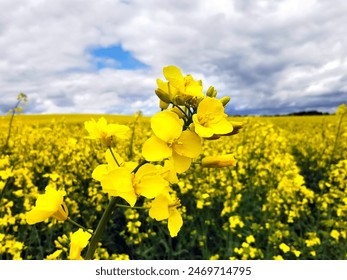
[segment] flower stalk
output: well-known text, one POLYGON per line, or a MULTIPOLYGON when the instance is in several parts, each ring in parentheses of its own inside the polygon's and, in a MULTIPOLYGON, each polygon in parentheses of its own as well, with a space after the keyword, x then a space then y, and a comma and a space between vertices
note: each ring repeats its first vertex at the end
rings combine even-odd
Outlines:
POLYGON ((98 245, 98 243, 105 229, 108 222, 109 221, 114 210, 116 205, 117 197, 112 197, 100 220, 98 225, 90 241, 87 252, 85 258, 85 259, 90 260, 93 258, 96 249, 98 245))

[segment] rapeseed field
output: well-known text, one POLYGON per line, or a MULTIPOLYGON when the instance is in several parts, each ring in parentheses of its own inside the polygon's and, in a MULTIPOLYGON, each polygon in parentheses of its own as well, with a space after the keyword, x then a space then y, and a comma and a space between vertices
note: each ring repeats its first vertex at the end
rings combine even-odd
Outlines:
POLYGON ((164 75, 168 82, 158 80, 159 112, 152 117, 144 117, 139 113, 133 116, 93 115, 12 115, 0 117, 0 259, 48 260, 63 259, 257 259, 347 259, 347 119, 345 110, 338 110, 336 115, 275 117, 238 117, 226 116, 224 110, 229 98, 217 99, 215 89, 210 87, 204 95, 201 81, 196 81, 189 75, 183 76, 177 67, 164 67, 164 75))

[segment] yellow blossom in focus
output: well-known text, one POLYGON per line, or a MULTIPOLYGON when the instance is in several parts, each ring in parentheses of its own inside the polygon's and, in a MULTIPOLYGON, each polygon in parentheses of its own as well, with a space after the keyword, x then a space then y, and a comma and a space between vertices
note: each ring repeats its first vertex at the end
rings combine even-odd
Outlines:
POLYGON ((162 193, 155 198, 152 202, 151 207, 149 211, 149 216, 159 221, 163 220, 168 219, 168 227, 171 237, 175 237, 178 233, 183 224, 183 221, 181 215, 177 209, 180 205, 179 201, 172 198, 169 193, 162 193))
POLYGON ((204 95, 202 89, 202 84, 201 80, 197 81, 190 75, 183 76, 182 72, 178 67, 174 66, 168 66, 163 68, 163 72, 164 76, 168 82, 165 82, 157 78, 157 83, 158 87, 155 92, 162 102, 161 106, 165 108, 164 103, 172 103, 178 105, 183 105, 187 102, 195 99, 204 98, 204 95))
POLYGON ((236 165, 236 161, 233 155, 231 154, 225 154, 227 155, 212 156, 208 156, 203 158, 201 163, 202 165, 202 167, 217 168, 227 167, 236 165))
POLYGON ((34 207, 31 211, 27 212, 26 217, 28 224, 33 224, 41 222, 45 220, 50 217, 52 217, 60 221, 66 220, 68 216, 68 209, 66 205, 63 200, 63 198, 66 194, 65 191, 60 190, 56 190, 55 188, 47 186, 45 190, 45 193, 41 195, 37 198, 36 203, 34 207))
POLYGON ((77 231, 71 234, 71 238, 69 258, 71 260, 79 260, 84 259, 80 256, 82 251, 88 244, 89 240, 91 237, 91 233, 85 231, 81 229, 78 229, 77 231))
POLYGON ((116 124, 107 124, 107 120, 103 117, 96 122, 93 118, 91 121, 87 121, 84 123, 85 127, 89 134, 86 138, 89 139, 101 139, 102 143, 109 147, 110 146, 112 141, 112 137, 115 137, 121 139, 126 139, 130 130, 128 126, 124 125, 116 124))
POLYGON ((129 203, 129 205, 134 206, 137 200, 137 197, 141 195, 147 198, 151 199, 161 193, 163 189, 170 184, 161 176, 160 171, 155 165, 147 163, 143 165, 137 170, 135 174, 132 172, 134 168, 129 168, 125 163, 125 167, 118 167, 108 170, 105 165, 99 166, 92 172, 92 177, 96 180, 100 181, 103 191, 107 193, 111 196, 117 196, 121 197, 129 203))
POLYGON ((233 131, 233 127, 231 123, 227 120, 227 116, 224 112, 224 107, 222 103, 216 98, 207 97, 201 101, 198 106, 197 113, 193 115, 193 121, 195 128, 195 132, 200 136, 204 138, 208 138, 217 135, 222 135, 230 133, 233 131))
POLYGON ((153 116, 151 120, 151 125, 154 135, 149 138, 144 144, 142 148, 142 154, 147 161, 160 161, 167 158, 172 158, 174 162, 174 167, 177 173, 185 172, 190 166, 192 158, 197 157, 201 152, 201 139, 196 133, 187 130, 183 131, 183 120, 178 117, 173 111, 162 111, 153 116))

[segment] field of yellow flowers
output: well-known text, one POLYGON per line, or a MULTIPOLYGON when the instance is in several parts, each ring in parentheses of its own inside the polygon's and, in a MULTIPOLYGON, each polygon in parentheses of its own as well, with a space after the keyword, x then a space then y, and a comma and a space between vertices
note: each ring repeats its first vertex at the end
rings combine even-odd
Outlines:
POLYGON ((228 117, 223 110, 231 98, 227 96, 218 99, 216 90, 211 86, 204 94, 202 82, 182 73, 177 66, 165 66, 162 72, 167 81, 157 80, 158 87, 155 92, 159 99, 160 111, 150 118, 139 113, 134 116, 88 115, 18 115, 28 98, 22 93, 18 95, 17 103, 8 116, 0 116, 0 259, 71 259, 194 259, 347 259, 347 106, 342 104, 334 115, 303 117, 228 117))
MULTIPOLYGON (((262 117, 240 118, 245 124, 240 133, 232 137, 204 141, 204 156, 226 153, 233 153, 237 161, 236 166, 221 168, 203 168, 197 161, 187 172, 179 175, 179 180, 173 187, 179 195, 182 205, 180 209, 184 223, 177 237, 171 238, 166 227, 149 217, 146 209, 119 207, 115 210, 96 251, 95 258, 100 259, 347 259, 347 151, 346 147, 347 139, 346 121, 338 115, 309 117, 262 117)), ((31 209, 37 197, 48 186, 65 189, 66 195, 65 202, 73 219, 87 228, 94 229, 108 202, 108 196, 100 190, 100 184, 90 176, 95 167, 104 162, 104 151, 102 144, 84 138, 87 134, 83 122, 100 116, 76 115, 48 116, 15 116, 8 149, 2 151, 0 161, 0 189, 1 193, 0 230, 0 259, 68 259, 71 233, 78 229, 74 224, 51 219, 29 226, 25 219, 25 213, 31 209)), ((115 149, 122 157, 141 160, 141 147, 150 134, 149 118, 138 116, 133 117, 105 116, 108 122, 127 124, 132 132, 131 141, 118 141, 115 149)), ((9 117, 1 117, 1 133, 0 146, 4 146, 9 117)))

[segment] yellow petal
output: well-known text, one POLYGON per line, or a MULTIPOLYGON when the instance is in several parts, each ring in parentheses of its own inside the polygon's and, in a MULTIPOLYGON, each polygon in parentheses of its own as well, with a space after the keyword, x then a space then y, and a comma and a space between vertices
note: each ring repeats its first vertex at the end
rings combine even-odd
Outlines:
POLYGON ((171 156, 172 154, 172 148, 168 147, 167 143, 163 141, 154 135, 153 136, 146 140, 146 141, 143 145, 142 150, 142 154, 144 158, 148 161, 159 161, 171 156))
POLYGON ((213 131, 216 134, 226 134, 232 132, 233 128, 232 124, 227 121, 227 119, 223 118, 225 119, 221 119, 219 122, 215 123, 211 123, 209 126, 213 131))
POLYGON ((82 259, 81 254, 82 250, 87 246, 90 238, 91 238, 91 234, 81 229, 78 230, 72 234, 71 233, 71 238, 69 258, 71 260, 80 260, 82 259))
POLYGON ((224 117, 224 107, 222 103, 217 99, 216 98, 206 97, 200 102, 197 110, 197 114, 200 115, 205 115, 207 114, 214 117, 215 119, 216 117, 220 118, 224 117))
POLYGON ((135 191, 130 191, 128 192, 119 192, 117 196, 121 197, 122 198, 129 203, 129 204, 132 208, 136 203, 137 199, 137 195, 136 195, 135 191))
POLYGON ((108 172, 108 166, 105 164, 101 164, 96 167, 92 173, 92 178, 98 181, 101 181, 108 172))
POLYGON ((155 135, 162 140, 167 143, 171 142, 175 139, 176 139, 181 135, 184 123, 182 119, 178 119, 180 118, 174 112, 168 111, 161 111, 153 116, 151 120, 151 127, 155 135))
POLYGON ((147 176, 143 177, 140 183, 136 187, 136 192, 141 195, 148 198, 153 198, 155 197, 162 192, 163 189, 169 185, 168 182, 159 175, 154 175, 156 176, 147 176))
POLYGON ((159 221, 166 219, 169 217, 168 203, 169 203, 168 199, 163 195, 159 195, 152 201, 151 206, 151 207, 149 211, 149 215, 150 217, 159 221))
POLYGON ((128 169, 121 167, 114 170, 113 170, 106 175, 105 175, 101 181, 101 186, 102 184, 103 191, 109 193, 113 191, 120 192, 126 192, 133 191, 133 186, 132 181, 133 175, 128 169))
POLYGON ((183 80, 183 75, 181 71, 178 67, 174 66, 167 66, 163 68, 163 74, 165 78, 169 81, 174 80, 183 80))
POLYGON ((188 170, 191 164, 191 158, 183 156, 181 156, 174 152, 172 156, 172 158, 174 162, 174 168, 177 173, 182 173, 188 170))
POLYGON ((212 137, 215 133, 214 132, 210 127, 206 127, 201 125, 198 119, 198 117, 195 113, 195 115, 193 115, 193 119, 194 127, 195 132, 201 137, 206 138, 212 137))
POLYGON ((120 139, 125 139, 129 137, 130 128, 129 127, 125 125, 115 124, 109 124, 106 129, 107 135, 110 136, 114 136, 120 139))
POLYGON ((173 148, 176 153, 182 156, 193 158, 198 157, 201 152, 202 147, 201 144, 201 138, 196 133, 189 131, 183 131, 181 135, 177 141, 175 141, 173 148))
POLYGON ((181 216, 177 209, 173 207, 171 207, 169 211, 170 217, 169 215, 168 222, 168 227, 170 234, 171 237, 176 237, 181 228, 183 224, 183 221, 181 216))
POLYGON ((153 198, 155 197, 161 193, 163 189, 169 185, 167 181, 162 177, 158 174, 158 170, 155 165, 150 164, 146 164, 142 166, 141 166, 135 175, 135 192, 139 195, 141 195, 148 198, 153 198))
POLYGON ((26 215, 26 220, 29 225, 30 225, 41 222, 52 216, 51 215, 55 212, 54 211, 40 210, 34 208, 33 210, 29 211, 26 215))
POLYGON ((174 167, 174 162, 172 158, 168 160, 165 160, 164 165, 161 169, 160 172, 162 177, 167 180, 172 184, 174 184, 178 183, 178 180, 177 173, 174 167))
POLYGON ((48 218, 53 216, 61 220, 66 220, 68 213, 67 207, 65 205, 62 197, 66 194, 65 191, 57 190, 52 187, 46 187, 44 194, 40 195, 36 201, 35 205, 32 210, 27 213, 26 216, 27 222, 30 224, 41 222, 48 218))
POLYGON ((51 216, 56 219, 60 221, 65 221, 67 219, 69 212, 67 207, 65 203, 63 202, 64 203, 60 204, 57 210, 57 211, 54 212, 51 216))

